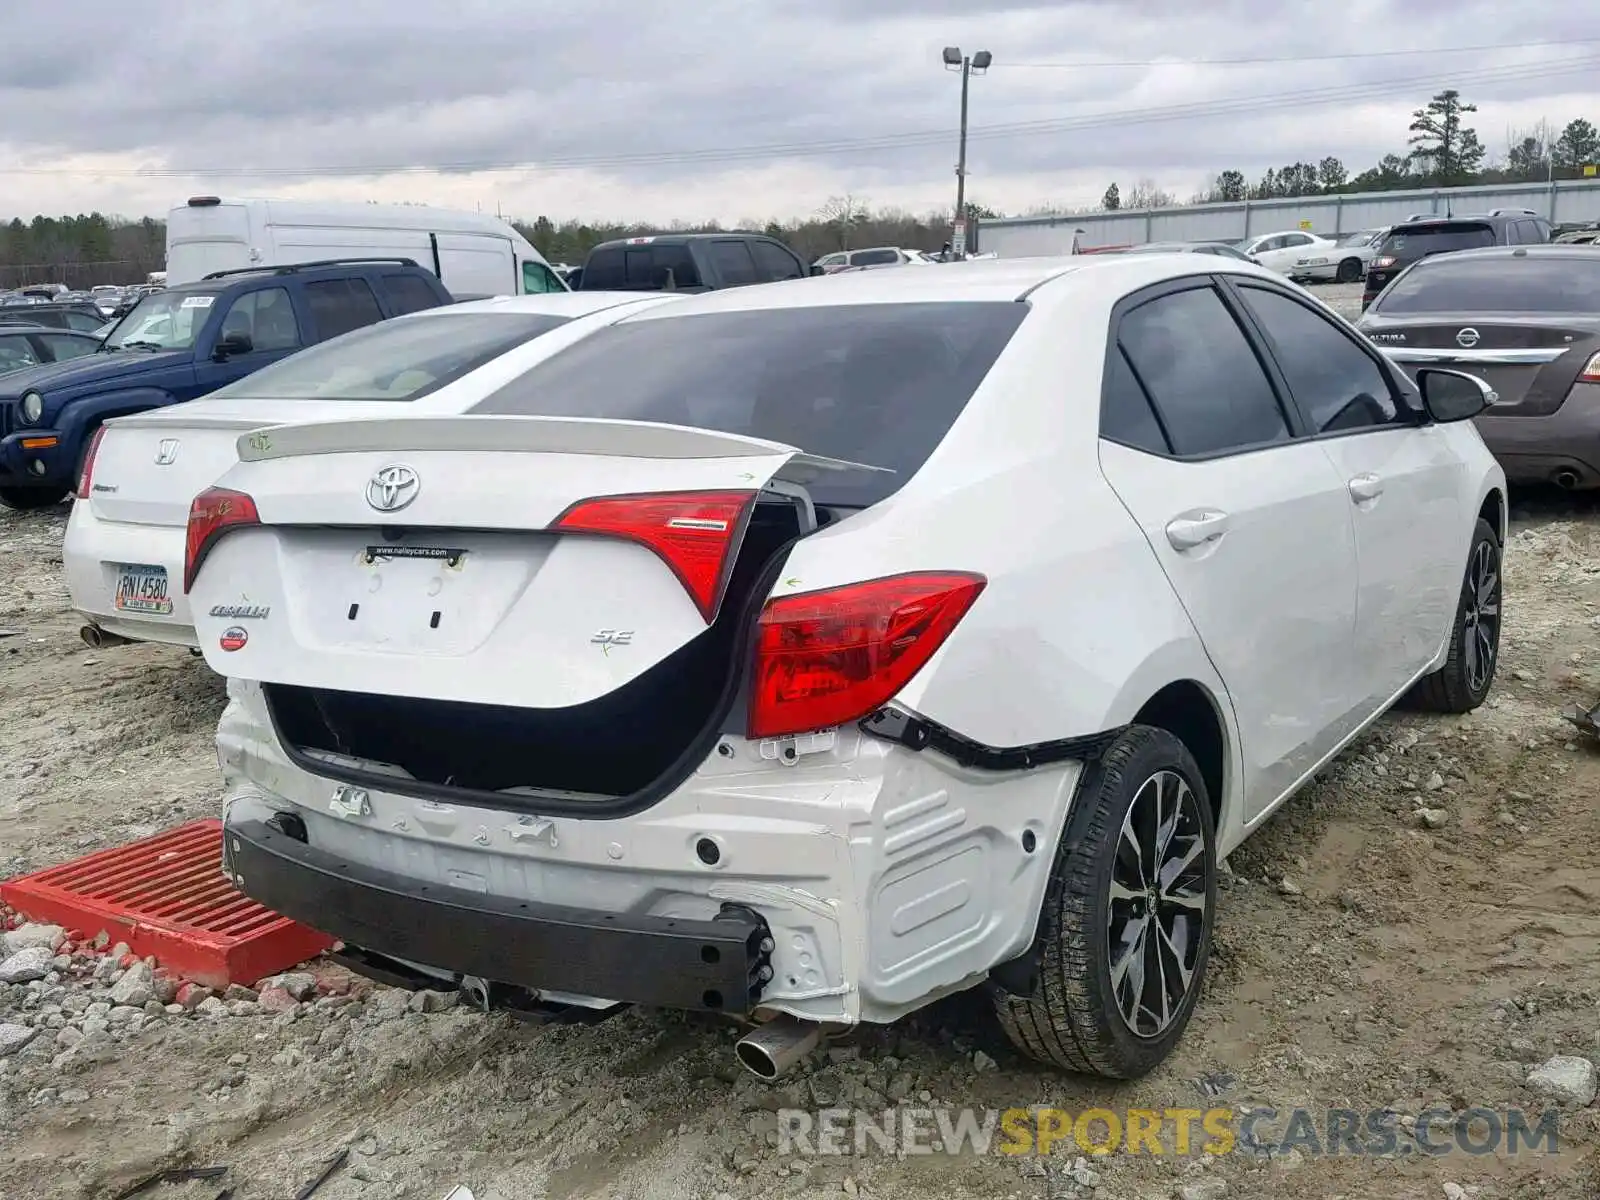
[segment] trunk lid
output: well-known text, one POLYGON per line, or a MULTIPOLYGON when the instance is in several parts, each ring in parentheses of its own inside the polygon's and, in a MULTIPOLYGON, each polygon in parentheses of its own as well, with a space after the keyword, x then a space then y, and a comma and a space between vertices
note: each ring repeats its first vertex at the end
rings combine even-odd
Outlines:
POLYGON ((1511 316, 1431 315, 1411 321, 1367 319, 1362 330, 1413 378, 1418 367, 1430 365, 1466 371, 1482 378, 1498 393, 1492 416, 1547 416, 1559 409, 1588 360, 1600 347, 1600 332, 1594 325, 1557 316, 1520 318, 1511 316))
POLYGON ((404 404, 304 400, 253 400, 229 402, 205 399, 110 420, 96 456, 90 500, 91 511, 102 520, 182 528, 187 521, 191 501, 237 462, 237 443, 241 433, 293 420, 335 418, 344 414, 366 415, 376 409, 392 411, 404 404))
MULTIPOLYGON (((239 462, 218 484, 252 496, 263 525, 230 531, 211 548, 191 590, 201 651, 218 672, 270 684, 519 708, 556 709, 590 703, 623 687, 705 632, 710 621, 664 556, 629 538, 550 528, 576 505, 596 498, 674 493, 780 493, 808 505, 803 488, 822 473, 880 469, 811 456, 779 443, 686 427, 604 419, 476 416, 368 420, 264 429, 239 439, 239 462), (410 473, 405 497, 383 490, 396 466, 410 473)), ((723 579, 744 531, 735 522, 729 529, 723 579)))

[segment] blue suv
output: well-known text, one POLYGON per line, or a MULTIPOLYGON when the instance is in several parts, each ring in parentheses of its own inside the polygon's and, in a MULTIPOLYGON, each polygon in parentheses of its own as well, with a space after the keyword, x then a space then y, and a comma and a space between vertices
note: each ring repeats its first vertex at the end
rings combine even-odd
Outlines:
POLYGON ((108 419, 198 398, 305 347, 394 316, 454 302, 438 278, 408 258, 331 261, 217 272, 198 282, 145 296, 113 329, 99 352, 0 376, 0 502, 17 509, 36 509, 59 503, 76 485, 84 453, 99 425, 108 419))

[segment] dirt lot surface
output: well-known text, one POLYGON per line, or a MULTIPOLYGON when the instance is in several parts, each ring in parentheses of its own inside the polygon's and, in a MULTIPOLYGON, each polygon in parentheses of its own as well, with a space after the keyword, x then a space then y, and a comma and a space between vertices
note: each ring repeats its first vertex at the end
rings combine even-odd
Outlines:
MULTIPOLYGON (((456 1183, 501 1200, 598 1197, 669 1200, 770 1197, 1214 1199, 1297 1196, 1354 1200, 1600 1196, 1600 1109, 1575 1103, 1561 1111, 1559 1153, 1422 1154, 1404 1132, 1429 1107, 1542 1110, 1553 1103, 1536 1067, 1556 1055, 1600 1061, 1600 754, 1558 717, 1600 691, 1600 502, 1518 497, 1506 565, 1508 621, 1499 682, 1488 706, 1465 719, 1391 715, 1230 859, 1208 992, 1177 1056, 1149 1080, 1119 1088, 1033 1069, 1009 1050, 978 1005, 960 997, 901 1025, 832 1045, 774 1088, 737 1072, 727 1029, 640 1010, 595 1027, 537 1027, 457 1009, 416 1012, 403 991, 218 998, 199 1013, 174 1013, 123 984, 116 1008, 94 960, 55 961, 45 979, 0 986, 0 1029, 22 1027, 27 1044, 0 1050, 0 1193, 30 1200, 105 1198, 160 1167, 228 1164, 224 1179, 152 1189, 157 1200, 211 1200, 227 1185, 237 1200, 289 1200, 336 1151, 350 1151, 316 1200, 398 1197, 438 1200, 456 1183), (1382 1159, 1317 1156, 1307 1145, 1286 1154, 1049 1156, 957 1153, 809 1157, 777 1148, 777 1109, 849 1106, 878 1111, 896 1104, 917 1106, 1277 1109, 1391 1110, 1412 1153, 1382 1159)), ((65 511, 0 515, 0 878, 218 811, 212 730, 223 703, 223 684, 187 652, 152 646, 93 651, 81 644, 59 572, 65 511)), ((1284 1134, 1286 1116, 1258 1127, 1267 1140, 1284 1134)))

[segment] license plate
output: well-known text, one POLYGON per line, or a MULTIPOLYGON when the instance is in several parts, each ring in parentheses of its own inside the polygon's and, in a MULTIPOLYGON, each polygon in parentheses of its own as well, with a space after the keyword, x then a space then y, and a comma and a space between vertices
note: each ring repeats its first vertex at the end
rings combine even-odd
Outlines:
POLYGON ((169 593, 167 572, 162 566, 122 565, 119 570, 115 599, 115 608, 120 611, 160 615, 172 614, 173 602, 169 593))

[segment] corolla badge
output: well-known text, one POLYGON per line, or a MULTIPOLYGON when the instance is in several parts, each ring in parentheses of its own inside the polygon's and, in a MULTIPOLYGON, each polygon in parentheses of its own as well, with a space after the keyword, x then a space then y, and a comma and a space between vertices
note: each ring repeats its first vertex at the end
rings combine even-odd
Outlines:
POLYGON ((1460 347, 1469 349, 1477 345, 1480 339, 1480 334, 1476 329, 1468 327, 1460 330, 1456 335, 1455 340, 1460 347))
POLYGON ((366 499, 370 506, 381 512, 394 512, 404 508, 414 501, 420 491, 420 478, 413 468, 400 464, 393 464, 380 469, 371 478, 366 488, 366 499))

